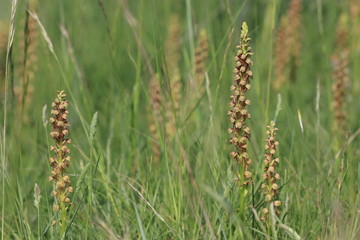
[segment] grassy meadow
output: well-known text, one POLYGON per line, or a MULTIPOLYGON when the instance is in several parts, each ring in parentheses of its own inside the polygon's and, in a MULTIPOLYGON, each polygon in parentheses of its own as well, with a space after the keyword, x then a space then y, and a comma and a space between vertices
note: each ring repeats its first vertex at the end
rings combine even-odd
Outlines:
POLYGON ((352 240, 360 239, 360 140, 360 2, 356 0, 181 0, 56 1, 34 0, 0 0, 0 158, 0 232, 1 240, 16 239, 251 239, 329 239, 352 240))

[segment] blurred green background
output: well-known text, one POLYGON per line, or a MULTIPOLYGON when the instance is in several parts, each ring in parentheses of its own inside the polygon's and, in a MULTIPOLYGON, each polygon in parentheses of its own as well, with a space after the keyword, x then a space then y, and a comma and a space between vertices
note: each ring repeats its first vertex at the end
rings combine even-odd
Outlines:
MULTIPOLYGON (((281 220, 305 239, 359 239, 359 134, 360 48, 360 16, 352 14, 360 4, 351 0, 330 0, 302 1, 300 39, 301 50, 300 62, 295 75, 278 90, 272 88, 276 67, 275 44, 280 18, 287 14, 290 1, 268 0, 238 1, 233 0, 179 1, 155 0, 83 1, 52 1, 38 0, 37 5, 28 8, 38 16, 46 34, 39 29, 39 24, 33 21, 36 30, 32 76, 33 92, 22 102, 14 89, 24 89, 21 72, 24 61, 24 37, 27 1, 19 1, 16 8, 14 40, 9 58, 7 106, 5 107, 5 88, 1 92, 1 120, 6 112, 6 135, 1 134, 2 169, 1 233, 2 239, 59 239, 56 228, 48 227, 53 218, 49 162, 50 127, 42 121, 44 104, 49 111, 57 90, 65 90, 68 94, 70 109, 72 162, 68 171, 76 191, 69 216, 73 218, 66 239, 265 239, 252 215, 251 205, 259 211, 264 204, 260 190, 265 139, 265 127, 274 119, 277 106, 282 106, 277 118, 281 182, 280 198, 283 202, 281 220), (239 217, 239 186, 228 189, 239 167, 228 155, 232 148, 228 143, 230 122, 227 116, 234 59, 243 20, 248 23, 254 57, 252 87, 247 96, 253 102, 248 110, 252 116, 249 122, 252 135, 250 146, 254 183, 245 219, 239 217), (149 128, 149 117, 152 113, 149 83, 153 72, 159 74, 161 90, 166 100, 172 102, 165 47, 171 18, 178 15, 180 27, 179 67, 182 86, 181 93, 180 110, 176 117, 176 135, 168 141, 163 125, 158 124, 158 139, 154 139, 149 128), (346 94, 349 139, 339 139, 334 127, 332 103, 333 68, 331 59, 336 50, 336 32, 340 15, 347 16, 350 86, 346 94), (203 84, 207 86, 203 95, 195 100, 189 96, 193 90, 195 52, 200 29, 205 29, 208 35, 209 55, 206 65, 207 79, 203 84), (34 183, 39 185, 42 196, 39 211, 33 206, 34 183), (92 143, 89 137, 91 120, 98 110, 95 139, 92 143), (161 155, 158 163, 154 162, 152 148, 155 140, 160 147, 161 155), (50 52, 49 43, 44 37, 47 33, 55 51, 50 52), (339 178, 342 183, 340 192, 338 188, 339 178), (345 170, 339 170, 342 161, 345 170)), ((0 5, 0 21, 9 26, 11 1, 1 0, 0 5)), ((278 228, 278 239, 292 238, 284 229, 278 228)), ((292 26, 292 19, 288 19, 288 25, 292 26)), ((2 87, 6 77, 2 74, 2 87)))

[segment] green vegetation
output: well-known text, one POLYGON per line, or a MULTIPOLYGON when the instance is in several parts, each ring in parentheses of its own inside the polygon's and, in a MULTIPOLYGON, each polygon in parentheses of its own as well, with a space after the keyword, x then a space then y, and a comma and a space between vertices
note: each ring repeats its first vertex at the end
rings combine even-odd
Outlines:
POLYGON ((208 0, 204 1, 146 0, 90 1, 0 0, 0 196, 0 239, 279 239, 360 239, 360 195, 359 191, 360 177, 360 107, 360 3, 355 0, 278 1, 274 0, 208 0), (229 106, 229 99, 239 104, 245 91, 246 99, 239 110, 237 104, 229 106), (67 131, 69 142, 56 131, 67 131), (59 93, 61 104, 51 104, 59 93), (63 154, 51 147, 53 139, 63 154), (235 135, 228 132, 230 127, 236 128, 235 135), (72 126, 61 128, 59 122, 72 126), (247 134, 243 143, 236 142, 247 134), (242 57, 243 52, 254 54, 242 57), (67 165, 59 170, 59 163, 67 165))

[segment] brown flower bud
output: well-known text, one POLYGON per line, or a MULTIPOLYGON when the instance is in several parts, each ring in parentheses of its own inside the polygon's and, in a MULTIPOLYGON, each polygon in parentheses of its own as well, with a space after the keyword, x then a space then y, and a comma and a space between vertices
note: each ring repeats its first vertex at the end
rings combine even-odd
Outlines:
POLYGON ((63 188, 65 186, 64 182, 60 181, 59 180, 56 184, 56 188, 59 189, 63 188))
POLYGON ((247 171, 245 171, 244 174, 245 178, 250 179, 252 175, 251 172, 247 171))
POLYGON ((240 122, 236 122, 235 127, 238 128, 238 129, 242 127, 242 123, 239 121, 240 122))
POLYGON ((50 131, 50 136, 53 138, 57 138, 59 136, 59 132, 57 131, 52 131, 51 133, 50 131))
POLYGON ((58 115, 59 113, 59 111, 57 110, 51 110, 51 114, 54 115, 58 115))
POLYGON ((71 182, 70 181, 70 180, 69 176, 65 175, 63 178, 63 180, 67 183, 71 182))
POLYGON ((53 207, 53 211, 55 212, 59 211, 60 208, 59 205, 55 204, 53 207))
POLYGON ((263 214, 266 214, 270 211, 266 208, 263 208, 262 210, 263 214))
POLYGON ((269 202, 269 200, 270 202, 272 198, 271 194, 266 194, 265 199, 265 201, 269 202))

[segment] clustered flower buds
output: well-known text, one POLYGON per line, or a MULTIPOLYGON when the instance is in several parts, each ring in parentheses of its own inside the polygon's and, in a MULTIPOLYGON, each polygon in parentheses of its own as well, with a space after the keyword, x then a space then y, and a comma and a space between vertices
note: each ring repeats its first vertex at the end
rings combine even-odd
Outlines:
POLYGON ((289 77, 289 70, 288 68, 289 64, 288 64, 290 56, 289 51, 289 44, 288 27, 289 29, 288 19, 287 15, 283 15, 285 16, 282 16, 278 27, 276 40, 275 45, 275 78, 273 84, 273 86, 275 90, 279 90, 286 82, 289 77))
MULTIPOLYGON (((4 22, 0 21, 0 77, 2 80, 5 76, 5 68, 6 54, 8 38, 8 24, 4 22)), ((2 92, 4 90, 2 86, 1 85, 0 89, 2 92)))
POLYGON ((289 46, 290 61, 293 61, 293 63, 295 67, 299 66, 300 62, 301 49, 302 37, 302 27, 303 29, 302 22, 301 14, 302 10, 302 0, 292 0, 289 5, 288 14, 288 18, 291 22, 291 24, 288 24, 288 36, 289 46))
POLYGON ((231 157, 237 161, 242 168, 240 175, 240 180, 243 185, 247 185, 251 180, 252 175, 248 168, 251 163, 251 160, 248 154, 248 144, 250 137, 250 128, 245 123, 250 116, 246 108, 250 105, 250 100, 246 99, 245 93, 250 89, 250 79, 252 78, 253 74, 250 68, 253 64, 252 60, 250 58, 253 54, 249 45, 251 39, 248 36, 248 28, 245 22, 242 25, 240 44, 236 47, 238 48, 237 55, 235 58, 236 62, 236 66, 234 70, 235 75, 233 79, 234 83, 231 87, 232 94, 230 98, 230 109, 228 113, 232 126, 228 131, 231 137, 230 144, 234 145, 237 151, 231 152, 231 157))
POLYGON ((54 152, 55 156, 50 158, 49 162, 52 168, 51 175, 48 180, 55 182, 55 190, 51 193, 57 200, 57 204, 53 206, 53 210, 57 212, 61 207, 62 209, 71 204, 69 197, 68 198, 69 193, 73 192, 71 185, 70 177, 65 174, 65 172, 69 165, 70 159, 70 155, 69 157, 70 150, 67 146, 71 141, 67 136, 69 132, 68 128, 70 124, 67 119, 68 119, 68 101, 64 99, 66 96, 63 91, 58 91, 57 97, 52 104, 53 109, 51 111, 52 116, 49 121, 52 125, 53 129, 50 133, 50 136, 55 140, 55 144, 50 147, 50 151, 54 152))
POLYGON ((335 127, 336 131, 344 135, 346 131, 346 121, 347 117, 346 104, 346 99, 345 101, 347 91, 347 87, 349 80, 349 76, 348 61, 347 59, 348 55, 348 51, 343 51, 340 56, 334 57, 333 60, 334 65, 333 76, 334 81, 332 86, 333 100, 332 105, 334 114, 335 122, 335 127))
MULTIPOLYGON (((273 202, 275 211, 277 213, 279 213, 278 207, 281 206, 281 201, 277 200, 278 195, 279 193, 277 181, 280 179, 280 176, 276 169, 280 159, 276 157, 276 154, 279 143, 275 138, 277 130, 278 130, 275 126, 275 122, 272 121, 270 125, 271 126, 267 126, 267 130, 266 132, 267 136, 265 148, 266 151, 264 161, 264 173, 263 178, 264 182, 262 185, 262 190, 265 196, 265 201, 269 203, 273 202)), ((262 220, 266 220, 268 215, 269 209, 267 208, 262 209, 263 215, 262 220)))
POLYGON ((332 88, 333 100, 332 105, 334 117, 334 130, 341 135, 345 136, 347 128, 347 118, 348 114, 347 109, 347 103, 346 98, 348 91, 348 87, 350 82, 349 75, 350 77, 349 68, 349 55, 348 38, 347 19, 346 15, 341 15, 339 21, 336 34, 336 47, 334 53, 332 57, 333 69, 333 83, 332 88))
POLYGON ((195 77, 198 94, 199 95, 201 96, 203 94, 204 90, 203 84, 203 80, 205 76, 206 68, 205 64, 208 58, 208 50, 209 52, 208 40, 207 31, 204 29, 202 29, 199 34, 198 44, 195 50, 195 77))
POLYGON ((181 27, 178 15, 173 15, 170 20, 168 30, 168 32, 165 44, 165 50, 166 66, 164 66, 164 72, 168 73, 170 88, 169 100, 166 103, 166 119, 165 126, 166 134, 170 140, 172 139, 176 132, 176 121, 180 108, 180 104, 182 97, 182 91, 183 87, 182 85, 179 64, 181 58, 180 53, 181 27))
MULTIPOLYGON (((23 54, 19 55, 17 73, 20 80, 19 84, 14 84, 14 94, 17 102, 16 107, 17 112, 19 119, 24 122, 29 122, 29 111, 31 108, 35 90, 34 82, 38 66, 38 56, 37 52, 38 42, 38 35, 39 31, 38 25, 35 19, 27 12, 26 15, 24 24, 25 28, 20 33, 19 50, 23 54)), ((37 12, 38 6, 38 0, 29 0, 26 7, 32 11, 37 12)))
POLYGON ((153 148, 152 146, 153 153, 153 157, 155 162, 158 163, 160 158, 161 152, 159 144, 159 130, 158 126, 161 126, 163 123, 162 112, 163 108, 164 100, 162 93, 161 88, 159 81, 159 76, 160 75, 156 74, 151 78, 149 85, 150 94, 151 102, 151 106, 148 110, 149 114, 150 131, 153 139, 153 148))
POLYGON ((296 79, 296 73, 297 69, 300 64, 301 53, 302 43, 302 20, 301 16, 302 12, 302 0, 291 0, 288 9, 287 14, 282 16, 278 27, 277 36, 275 44, 275 79, 273 83, 274 90, 279 90, 284 84, 290 80, 295 81, 296 79), (291 24, 288 23, 291 21, 291 24))

